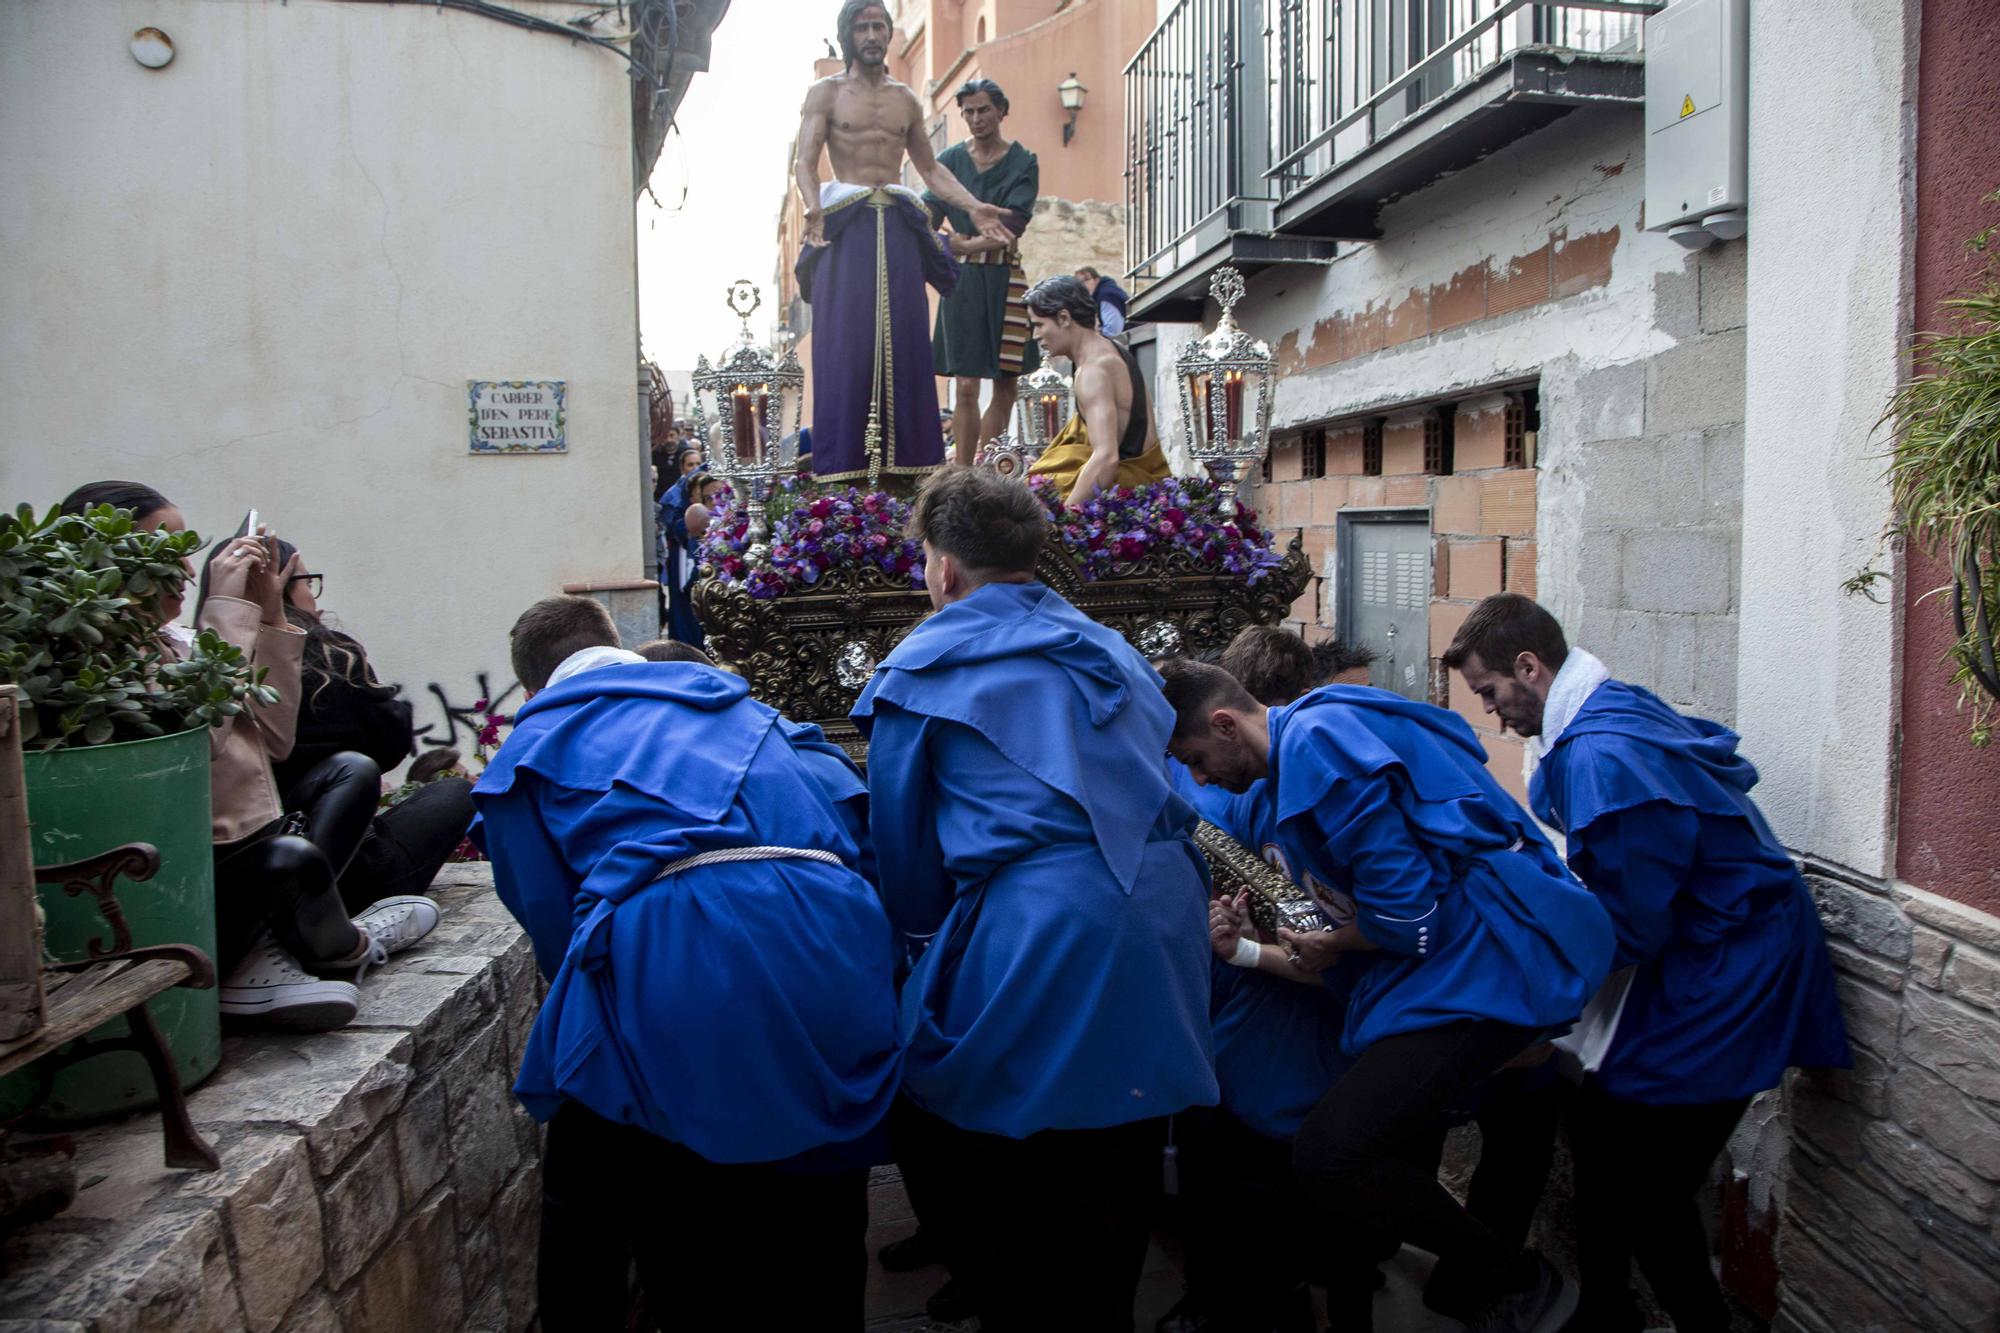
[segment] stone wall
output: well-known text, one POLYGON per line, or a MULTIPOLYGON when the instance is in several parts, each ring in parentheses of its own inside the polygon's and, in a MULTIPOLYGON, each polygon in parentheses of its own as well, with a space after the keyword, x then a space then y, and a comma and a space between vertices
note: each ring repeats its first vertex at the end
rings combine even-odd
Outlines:
POLYGON ((2000 1002, 2000 919, 1906 885, 1884 888, 1810 875, 1832 948, 1856 1064, 1851 1072, 1795 1073, 1788 1088, 1792 1144, 1778 1235, 1779 1311, 1773 1327, 1786 1333, 1893 1333, 1942 1330, 1989 1333, 2000 1327, 2000 1002))
POLYGON ((194 1173, 163 1168, 157 1119, 141 1116, 76 1134, 79 1199, 60 1217, 8 1237, 0 1251, 0 1329, 102 1333, 157 1329, 372 1333, 444 1329, 521 1330, 533 1324, 539 1196, 539 1133, 511 1096, 512 1073, 542 993, 525 937, 492 893, 489 866, 448 866, 433 889, 446 914, 426 943, 367 977, 356 1023, 334 1034, 229 1036, 219 1072, 190 1098, 191 1115, 224 1159, 220 1173, 194 1173))
POLYGON ((1022 267, 1030 285, 1048 277, 1071 273, 1085 264, 1113 277, 1123 274, 1125 209, 1122 205, 1091 201, 1072 201, 1046 195, 1037 200, 1033 220, 1021 241, 1022 267))

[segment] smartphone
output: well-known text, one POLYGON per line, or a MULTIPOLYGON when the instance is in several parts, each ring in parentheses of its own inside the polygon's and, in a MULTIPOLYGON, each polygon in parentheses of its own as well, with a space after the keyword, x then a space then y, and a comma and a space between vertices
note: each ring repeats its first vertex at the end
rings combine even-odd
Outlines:
POLYGON ((244 520, 243 535, 254 537, 260 536, 259 530, 260 518, 257 510, 253 507, 248 511, 244 520))

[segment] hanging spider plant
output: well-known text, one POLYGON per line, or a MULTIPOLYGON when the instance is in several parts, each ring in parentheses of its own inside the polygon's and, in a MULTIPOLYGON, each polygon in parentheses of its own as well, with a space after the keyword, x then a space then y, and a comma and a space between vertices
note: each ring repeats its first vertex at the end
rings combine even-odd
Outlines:
MULTIPOLYGON (((1947 563, 1953 577, 1934 593, 1948 592, 1958 636, 1946 655, 1970 718, 1973 745, 1989 745, 2000 714, 2000 666, 1996 666, 1995 633, 2000 626, 2000 275, 1990 251, 1999 228, 1990 227, 1973 238, 1968 248, 1989 258, 1973 290, 1941 304, 1949 322, 1949 331, 1920 335, 1912 349, 1918 372, 1892 397, 1881 421, 1894 431, 1888 474, 1897 513, 1890 532, 1947 563)), ((1985 201, 2000 202, 2000 190, 1985 201)))

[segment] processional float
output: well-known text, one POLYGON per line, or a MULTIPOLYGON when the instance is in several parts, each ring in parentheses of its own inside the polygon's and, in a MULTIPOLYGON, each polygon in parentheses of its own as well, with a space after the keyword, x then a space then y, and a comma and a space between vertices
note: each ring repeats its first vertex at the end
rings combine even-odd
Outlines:
MULTIPOLYGON (((861 762, 866 744, 847 715, 878 663, 931 609, 922 584, 921 551, 901 534, 908 504, 887 492, 815 483, 797 472, 804 377, 794 352, 758 342, 748 320, 760 302, 754 285, 741 280, 729 288, 729 305, 743 320, 740 338, 713 363, 701 357, 693 377, 693 425, 734 498, 713 517, 691 596, 712 657, 745 678, 754 697, 796 720, 815 722, 861 762)), ((1119 492, 1071 514, 1047 493, 1053 532, 1037 566, 1037 577, 1151 658, 1219 651, 1247 626, 1280 623, 1312 577, 1298 534, 1282 552, 1236 496, 1240 479, 1267 454, 1276 371, 1270 348, 1237 326, 1232 309, 1245 293, 1240 273, 1225 266, 1210 283, 1222 312, 1214 328, 1187 346, 1176 359, 1180 419, 1188 448, 1208 478, 1170 479, 1137 493, 1119 492)), ((1253 914, 1265 929, 1325 927, 1312 898, 1218 829, 1203 823, 1198 837, 1220 888, 1250 888, 1253 914)), ((1073 406, 1071 381, 1046 365, 1020 381, 1014 427, 981 451, 975 465, 1022 477, 1064 426, 1073 406)))

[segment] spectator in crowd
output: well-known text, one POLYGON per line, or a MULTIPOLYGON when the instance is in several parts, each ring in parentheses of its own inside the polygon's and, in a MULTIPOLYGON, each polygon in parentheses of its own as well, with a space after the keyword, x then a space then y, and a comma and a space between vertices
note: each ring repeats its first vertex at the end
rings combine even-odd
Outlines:
MULTIPOLYGON (((311 786, 309 804, 289 810, 281 799, 273 765, 287 757, 294 746, 306 635, 284 615, 286 578, 305 572, 295 557, 287 563, 269 531, 242 534, 215 548, 202 575, 202 596, 195 609, 196 630, 211 630, 242 650, 280 696, 272 706, 251 706, 211 733, 212 802, 220 1008, 227 1015, 295 1029, 322 1030, 344 1026, 358 1011, 358 991, 352 982, 318 976, 323 972, 355 976, 420 939, 430 926, 401 913, 349 915, 338 890, 339 874, 364 830, 377 798, 379 776, 357 776, 373 762, 357 754, 311 786)), ((131 482, 99 482, 80 487, 63 500, 61 511, 78 514, 103 503, 129 510, 142 528, 184 530, 182 512, 155 489, 131 482)), ((162 620, 162 638, 170 650, 185 656, 191 636, 162 620)), ((168 604, 157 609, 163 616, 179 609, 168 604)))
POLYGON ((700 647, 703 641, 703 633, 687 590, 697 572, 693 541, 698 534, 689 533, 687 511, 696 500, 707 474, 701 471, 701 455, 698 446, 684 443, 674 461, 675 482, 664 492, 657 506, 656 521, 660 576, 665 602, 662 626, 668 637, 700 647))
POLYGON ((1101 274, 1094 267, 1084 266, 1077 269, 1074 275, 1085 287, 1099 309, 1098 331, 1108 337, 1115 337, 1125 330, 1129 297, 1115 279, 1101 274))

